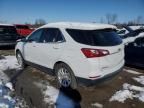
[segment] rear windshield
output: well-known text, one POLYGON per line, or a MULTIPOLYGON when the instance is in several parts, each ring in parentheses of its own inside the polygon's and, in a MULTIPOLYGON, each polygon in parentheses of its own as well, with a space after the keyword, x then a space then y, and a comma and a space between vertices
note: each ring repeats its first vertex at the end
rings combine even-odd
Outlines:
POLYGON ((17 34, 17 32, 15 28, 16 27, 10 26, 0 26, 0 35, 3 34, 1 35, 6 34, 6 35, 13 34, 17 34))
POLYGON ((29 27, 25 25, 16 25, 16 28, 21 29, 29 29, 29 27))
POLYGON ((122 43, 122 39, 119 37, 115 31, 111 29, 97 30, 86 30, 70 29, 66 29, 66 30, 71 37, 77 42, 83 44, 95 46, 111 46, 118 45, 122 43))

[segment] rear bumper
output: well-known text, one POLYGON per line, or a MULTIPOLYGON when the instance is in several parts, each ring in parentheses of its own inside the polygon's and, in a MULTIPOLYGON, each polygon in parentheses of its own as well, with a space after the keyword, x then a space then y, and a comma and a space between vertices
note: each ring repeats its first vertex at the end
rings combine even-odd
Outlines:
POLYGON ((94 80, 90 79, 83 78, 79 77, 77 77, 77 80, 78 82, 83 84, 84 85, 89 86, 97 84, 105 81, 108 80, 112 79, 114 77, 121 72, 124 66, 124 64, 119 70, 115 71, 100 78, 94 80))
POLYGON ((16 44, 16 42, 0 42, 0 46, 15 46, 16 44))

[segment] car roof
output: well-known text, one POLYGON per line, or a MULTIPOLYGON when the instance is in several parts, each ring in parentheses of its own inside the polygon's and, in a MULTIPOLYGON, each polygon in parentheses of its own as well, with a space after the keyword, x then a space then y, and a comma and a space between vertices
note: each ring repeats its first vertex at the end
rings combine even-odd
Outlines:
POLYGON ((136 30, 142 28, 144 28, 144 26, 129 26, 131 29, 136 30))
POLYGON ((63 28, 67 29, 65 28, 75 29, 90 30, 105 29, 109 28, 114 29, 116 29, 116 27, 112 25, 106 24, 91 23, 85 23, 71 22, 59 22, 55 23, 49 23, 39 28, 51 28, 49 27, 54 28, 63 28))
POLYGON ((11 24, 5 24, 1 23, 3 24, 0 23, 0 26, 15 26, 11 24))

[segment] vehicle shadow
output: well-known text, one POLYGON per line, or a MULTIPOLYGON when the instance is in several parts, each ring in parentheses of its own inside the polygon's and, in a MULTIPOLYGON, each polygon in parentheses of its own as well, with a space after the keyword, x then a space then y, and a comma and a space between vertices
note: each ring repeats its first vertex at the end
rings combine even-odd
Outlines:
POLYGON ((16 73, 13 73, 12 75, 8 73, 6 73, 7 75, 10 79, 9 81, 13 84, 14 89, 15 89, 15 85, 17 81, 17 78, 25 71, 22 69, 18 69, 20 70, 15 70, 16 73))
POLYGON ((81 108, 81 107, 80 103, 82 99, 80 94, 78 90, 70 88, 69 86, 69 88, 65 88, 61 87, 59 93, 58 97, 56 101, 56 108, 81 108))
MULTIPOLYGON (((60 87, 58 91, 59 91, 56 101, 54 105, 57 107, 55 108, 81 108, 81 107, 80 103, 82 99, 80 94, 78 90, 70 88, 71 87, 66 88, 60 87)), ((30 97, 31 97, 32 104, 33 102, 34 104, 35 105, 36 105, 35 101, 34 96, 28 95, 28 92, 26 90, 30 88, 26 88, 26 89, 22 87, 22 91, 21 89, 16 89, 18 88, 17 85, 18 79, 23 73, 24 71, 25 73, 25 68, 24 70, 20 69, 21 70, 17 70, 17 72, 12 75, 8 75, 10 78, 10 82, 12 82, 14 89, 21 90, 16 92, 20 92, 27 93, 27 96, 30 97)), ((26 101, 29 102, 29 101, 25 96, 26 101)), ((43 104, 39 105, 42 106, 42 105, 43 104)))
POLYGON ((16 71, 18 72, 16 73, 11 77, 10 82, 15 82, 15 81, 17 78, 18 77, 25 71, 21 69, 20 69, 16 71))

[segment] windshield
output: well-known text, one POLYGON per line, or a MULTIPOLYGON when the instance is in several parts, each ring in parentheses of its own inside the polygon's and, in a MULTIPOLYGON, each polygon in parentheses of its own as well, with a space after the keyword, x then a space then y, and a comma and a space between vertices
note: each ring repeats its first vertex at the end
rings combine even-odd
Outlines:
POLYGON ((16 30, 14 26, 0 26, 0 41, 4 41, 15 40, 18 38, 18 35, 16 30))
POLYGON ((83 44, 95 46, 111 46, 118 45, 122 43, 122 39, 119 37, 115 31, 111 29, 97 30, 84 30, 70 29, 66 29, 66 30, 73 39, 77 42, 83 44))
POLYGON ((132 32, 134 30, 128 26, 124 26, 124 28, 130 32, 132 32))
POLYGON ((6 35, 13 34, 17 34, 17 32, 15 28, 16 27, 10 26, 0 26, 0 34, 3 34, 1 35, 6 34, 6 35))

